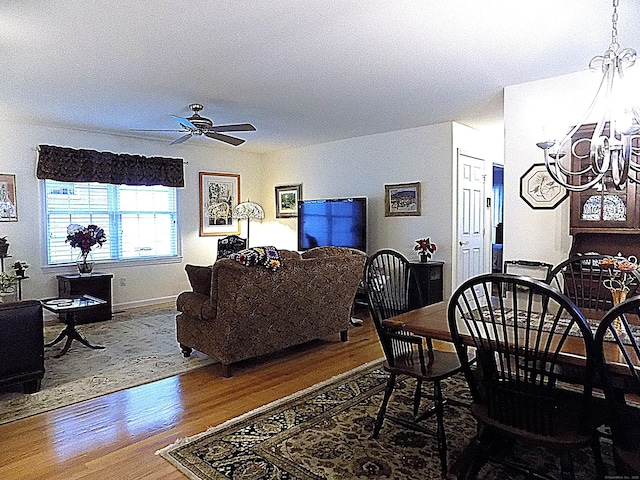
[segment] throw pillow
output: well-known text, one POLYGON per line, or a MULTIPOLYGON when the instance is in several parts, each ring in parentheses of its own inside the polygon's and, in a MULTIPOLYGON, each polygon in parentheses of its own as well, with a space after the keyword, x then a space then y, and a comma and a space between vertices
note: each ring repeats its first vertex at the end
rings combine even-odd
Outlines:
POLYGON ((247 266, 262 266, 275 272, 282 264, 282 262, 278 250, 272 246, 267 246, 265 247, 252 247, 230 255, 229 258, 236 261, 241 264, 247 266))

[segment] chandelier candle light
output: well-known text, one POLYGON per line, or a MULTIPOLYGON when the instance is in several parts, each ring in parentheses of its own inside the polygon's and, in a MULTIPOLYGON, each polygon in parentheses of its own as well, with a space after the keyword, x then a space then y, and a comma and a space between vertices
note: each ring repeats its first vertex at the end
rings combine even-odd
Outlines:
POLYGON ((621 49, 618 43, 617 23, 618 19, 617 9, 619 0, 613 0, 612 31, 612 42, 604 55, 594 57, 588 66, 593 70, 602 69, 603 76, 594 99, 579 123, 560 141, 548 140, 536 144, 543 149, 546 168, 553 179, 570 191, 584 191, 593 187, 605 189, 605 176, 610 177, 615 187, 622 190, 628 181, 640 183, 640 164, 631 158, 640 154, 640 147, 638 143, 640 127, 640 109, 633 102, 629 103, 628 95, 633 92, 622 92, 625 68, 633 67, 636 59, 636 50, 629 48, 621 49), (572 138, 590 118, 596 118, 597 122, 592 137, 579 140, 572 145, 572 138), (572 156, 581 159, 589 158, 590 162, 587 166, 573 170, 571 164, 572 156), (577 155, 576 146, 583 142, 589 142, 589 154, 577 155))
POLYGON ((76 261, 80 275, 90 275, 93 269, 93 258, 91 252, 91 248, 96 245, 101 248, 103 243, 107 242, 107 239, 103 229, 95 225, 90 224, 86 227, 76 224, 70 224, 67 228, 67 237, 66 242, 70 243, 71 247, 76 248, 80 248, 81 252, 76 261))

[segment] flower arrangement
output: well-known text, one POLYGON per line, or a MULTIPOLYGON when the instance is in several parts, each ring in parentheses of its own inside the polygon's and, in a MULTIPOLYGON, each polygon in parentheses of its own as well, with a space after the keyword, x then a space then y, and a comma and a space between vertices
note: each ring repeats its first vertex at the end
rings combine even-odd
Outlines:
POLYGON ((90 224, 86 227, 76 224, 70 224, 67 228, 67 237, 66 241, 74 248, 80 248, 83 254, 88 254, 93 246, 98 245, 100 248, 107 240, 106 236, 103 229, 95 225, 90 224))
POLYGON ((638 268, 637 260, 634 256, 627 258, 605 257, 599 261, 599 266, 608 271, 609 277, 603 281, 603 285, 610 290, 615 304, 619 303, 625 299, 631 283, 638 278, 635 273, 638 268))
POLYGON ((416 245, 414 246, 414 250, 417 251, 420 256, 426 256, 426 258, 431 258, 432 254, 437 250, 437 245, 431 242, 429 237, 425 239, 420 239, 416 240, 416 245))

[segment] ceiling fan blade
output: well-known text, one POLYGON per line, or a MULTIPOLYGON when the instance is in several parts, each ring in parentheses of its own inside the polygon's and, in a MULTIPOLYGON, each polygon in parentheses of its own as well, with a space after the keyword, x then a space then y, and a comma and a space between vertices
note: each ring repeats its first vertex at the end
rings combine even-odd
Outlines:
POLYGON ((218 125, 214 125, 206 129, 210 132, 223 132, 246 131, 255 131, 256 129, 254 126, 248 123, 241 124, 218 125))
POLYGON ((182 125, 186 128, 190 130, 198 130, 198 126, 197 128, 193 123, 186 119, 175 115, 171 115, 171 117, 182 125))
POLYGON ((145 132, 143 131, 150 132, 180 132, 185 130, 169 129, 129 129, 129 131, 140 131, 145 132))
POLYGON ((187 134, 170 143, 170 145, 178 144, 183 142, 187 140, 192 137, 192 133, 187 133, 187 134))
POLYGON ((224 142, 230 144, 234 146, 238 146, 245 142, 245 140, 227 135, 222 134, 213 132, 205 132, 205 135, 210 138, 224 142))

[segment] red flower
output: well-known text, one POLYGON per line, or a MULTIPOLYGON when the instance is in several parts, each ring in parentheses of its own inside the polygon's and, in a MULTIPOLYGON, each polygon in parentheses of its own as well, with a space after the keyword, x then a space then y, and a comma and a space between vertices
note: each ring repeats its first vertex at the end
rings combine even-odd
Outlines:
POLYGON ((421 254, 425 254, 429 257, 437 250, 437 246, 433 243, 430 242, 430 237, 425 239, 420 239, 416 240, 416 245, 414 246, 414 250, 420 252, 421 254))

